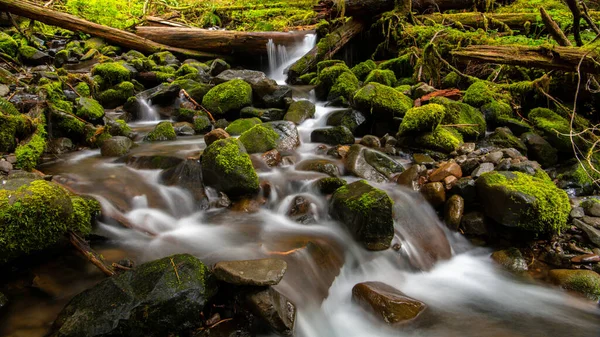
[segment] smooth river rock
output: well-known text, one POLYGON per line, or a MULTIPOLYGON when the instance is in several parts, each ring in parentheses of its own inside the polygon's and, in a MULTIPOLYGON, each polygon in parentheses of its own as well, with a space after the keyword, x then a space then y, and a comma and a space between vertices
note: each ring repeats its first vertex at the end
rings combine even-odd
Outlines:
POLYGON ((296 316, 296 306, 283 295, 271 287, 246 294, 246 304, 250 310, 272 328, 278 335, 289 336, 293 335, 296 316))
POLYGON ((388 324, 394 324, 407 323, 416 319, 428 307, 424 303, 407 296, 395 288, 382 282, 364 282, 354 286, 352 290, 352 299, 367 311, 371 312, 388 324))
POLYGON ((217 279, 230 284, 239 285, 265 286, 279 284, 287 269, 287 264, 284 260, 268 258, 268 259, 233 261, 226 261, 218 262, 214 267, 213 272, 217 279))

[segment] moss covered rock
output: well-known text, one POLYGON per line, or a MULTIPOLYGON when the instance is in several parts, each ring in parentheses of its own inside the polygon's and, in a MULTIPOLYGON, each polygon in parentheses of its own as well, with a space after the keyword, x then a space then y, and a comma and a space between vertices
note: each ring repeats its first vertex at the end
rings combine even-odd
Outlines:
POLYGON ((258 124, 243 133, 239 138, 240 142, 244 145, 248 153, 262 153, 276 148, 279 138, 279 134, 272 129, 269 125, 262 125, 258 124))
MULTIPOLYGON (((13 152, 17 144, 16 139, 21 137, 25 135, 26 131, 27 122, 25 118, 19 114, 15 115, 11 115, 0 113, 0 152, 13 152)), ((12 104, 4 100, 0 99, 0 105, 5 104, 12 107, 12 104)))
POLYGON ((558 151, 570 153, 572 152, 572 146, 570 138, 568 135, 570 132, 570 124, 568 120, 549 109, 543 108, 537 108, 530 111, 528 115, 528 118, 535 127, 537 129, 541 132, 546 140, 555 147, 558 151))
POLYGON ((346 101, 348 101, 353 97, 355 92, 360 88, 358 79, 353 73, 349 72, 344 72, 336 79, 328 94, 327 99, 329 101, 331 101, 342 98, 346 101))
POLYGON ((201 158, 203 179, 207 185, 212 187, 227 194, 230 198, 235 199, 258 193, 259 189, 259 180, 244 146, 239 140, 232 138, 228 138, 215 141, 206 148, 201 158))
POLYGON ((343 126, 335 126, 337 127, 318 129, 312 131, 311 136, 311 142, 328 144, 329 145, 347 145, 355 143, 355 139, 351 131, 347 128, 343 126))
POLYGON ((391 198, 387 195, 385 191, 372 187, 365 181, 361 180, 348 185, 343 186, 336 190, 332 197, 330 205, 330 213, 333 218, 343 223, 354 236, 360 242, 368 249, 373 250, 383 250, 389 248, 394 234, 392 209, 393 205, 391 198))
POLYGON ((345 110, 335 111, 330 114, 326 122, 328 126, 344 126, 348 128, 353 134, 359 136, 364 135, 367 131, 367 121, 364 115, 360 112, 356 110, 350 109, 345 110))
POLYGON ((94 76, 98 75, 102 78, 103 82, 102 82, 105 88, 116 85, 122 82, 131 80, 131 73, 123 64, 116 62, 109 62, 107 63, 102 63, 95 66, 92 70, 92 75, 94 76))
POLYGON ((413 103, 412 99, 390 87, 377 83, 369 83, 358 91, 354 96, 354 104, 358 110, 372 117, 377 120, 383 120, 390 121, 394 117, 403 117, 407 110, 413 107, 413 103))
POLYGON ((76 107, 75 114, 79 117, 89 122, 96 122, 101 120, 104 115, 104 108, 96 100, 89 98, 81 97, 76 100, 76 107))
POLYGON ((438 127, 445 115, 445 108, 441 105, 432 103, 419 107, 412 108, 407 111, 401 123, 398 134, 400 136, 407 135, 412 133, 431 132, 438 127))
POLYGON ((30 171, 34 169, 39 163, 42 155, 46 149, 46 138, 45 123, 41 122, 37 125, 37 129, 34 134, 16 148, 15 153, 17 161, 15 166, 23 170, 30 171))
POLYGON ((343 61, 326 67, 319 71, 318 73, 315 90, 316 95, 318 99, 322 100, 326 99, 332 87, 340 75, 344 73, 348 73, 353 74, 343 61))
POLYGON ((99 94, 97 98, 104 108, 111 109, 115 108, 126 103, 129 98, 135 94, 135 87, 133 83, 126 81, 117 85, 110 89, 104 91, 99 94))
POLYGON ((420 148, 443 152, 444 153, 449 153, 457 150, 463 142, 463 138, 458 132, 451 128, 438 126, 434 131, 419 136, 413 140, 408 140, 408 143, 420 148))
POLYGON ((147 134, 144 138, 144 140, 149 141, 167 141, 176 139, 176 134, 172 124, 168 121, 164 121, 157 124, 154 129, 147 134))
POLYGON ((209 90, 207 94, 203 98, 202 105, 212 113, 219 115, 222 115, 234 112, 238 112, 244 107, 252 105, 252 87, 244 81, 240 79, 235 79, 218 85, 209 90))
POLYGON ((435 97, 429 102, 444 105, 446 113, 441 123, 447 125, 453 125, 458 124, 463 126, 456 128, 456 131, 462 135, 465 140, 474 140, 479 139, 485 136, 486 126, 486 121, 483 115, 480 111, 465 103, 454 101, 444 97, 435 97))
POLYGON ((463 98, 463 102, 472 106, 478 108, 495 100, 493 92, 485 81, 476 81, 467 89, 463 98))
POLYGON ((289 106, 288 110, 283 119, 287 121, 291 121, 298 125, 305 121, 306 119, 313 118, 315 114, 316 110, 315 105, 311 102, 307 100, 298 100, 300 101, 295 101, 289 106))
POLYGON ((489 172, 482 175, 477 179, 476 184, 479 199, 484 207, 485 214, 505 226, 514 227, 537 233, 556 233, 568 228, 567 221, 571 208, 567 194, 556 187, 552 181, 538 178, 519 172, 489 172))
POLYGON ((564 289, 577 292, 594 301, 600 300, 600 274, 593 271, 587 270, 554 269, 547 274, 550 280, 564 289))
POLYGON ((3 32, 0 32, 0 52, 8 55, 14 58, 15 57, 17 56, 18 52, 19 45, 17 43, 11 36, 3 32))
POLYGON ((160 52, 150 55, 148 58, 156 63, 157 65, 162 66, 169 66, 167 65, 180 66, 180 62, 171 52, 165 51, 164 52, 160 52))
POLYGON ((396 77, 393 71, 387 70, 376 69, 371 71, 367 77, 364 82, 367 83, 379 83, 391 87, 395 86, 396 82, 396 77))
POLYGON ((488 141, 492 144, 502 148, 514 148, 520 151, 524 154, 527 153, 527 147, 519 138, 514 135, 510 129, 503 127, 499 127, 488 137, 488 141))
POLYGON ((72 195, 57 184, 43 180, 35 180, 20 178, 8 179, 5 184, 0 184, 0 244, 0 263, 7 262, 17 257, 52 246, 64 238, 65 234, 69 231, 85 234, 91 232, 92 219, 95 214, 99 212, 100 207, 96 201, 72 195))
POLYGON ((377 67, 376 63, 372 60, 369 59, 354 66, 351 70, 354 74, 360 81, 364 81, 366 78, 371 72, 372 71, 376 69, 377 67))
POLYGON ((387 182, 396 174, 405 171, 402 165, 387 155, 379 151, 362 146, 364 145, 355 144, 350 147, 344 159, 344 164, 347 172, 349 172, 358 177, 379 183, 387 182))
POLYGON ((412 77, 415 68, 411 64, 411 54, 405 54, 403 56, 383 62, 379 65, 379 69, 390 70, 394 72, 396 78, 408 78, 412 77))
POLYGON ((259 118, 253 117, 255 118, 241 118, 236 120, 227 126, 225 129, 226 132, 231 135, 241 135, 246 131, 254 127, 255 125, 262 124, 262 122, 259 118))
POLYGON ((193 127, 196 134, 203 134, 211 131, 212 129, 212 124, 210 120, 206 115, 202 114, 198 115, 193 118, 193 127))
POLYGON ((187 254, 166 257, 140 265, 136 268, 106 279, 95 286, 74 297, 63 309, 54 323, 50 336, 78 337, 83 336, 93 337, 108 336, 152 336, 185 335, 201 326, 200 317, 207 304, 217 291, 217 284, 208 267, 196 258, 187 254))
POLYGON ((119 157, 123 156, 128 153, 133 145, 132 139, 126 137, 120 136, 115 136, 103 142, 101 149, 101 155, 105 157, 119 157))

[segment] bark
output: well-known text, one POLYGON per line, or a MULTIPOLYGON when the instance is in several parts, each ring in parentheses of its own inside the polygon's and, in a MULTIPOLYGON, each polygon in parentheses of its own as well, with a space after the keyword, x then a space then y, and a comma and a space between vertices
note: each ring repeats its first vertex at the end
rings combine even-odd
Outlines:
POLYGON ((572 46, 571 42, 567 38, 564 33, 543 7, 540 7, 539 10, 543 21, 545 26, 549 33, 560 46, 572 46))
POLYGON ((353 38, 361 32, 365 28, 365 24, 357 20, 352 19, 325 37, 310 51, 290 67, 288 73, 288 83, 294 84, 298 82, 299 77, 314 70, 319 62, 330 59, 353 38))
POLYGON ((212 53, 218 53, 228 55, 234 55, 265 56, 267 53, 267 44, 271 39, 275 44, 284 45, 292 45, 302 40, 306 34, 313 33, 313 31, 304 31, 291 33, 281 32, 248 32, 213 30, 194 28, 150 27, 146 26, 136 27, 136 34, 141 37, 160 43, 168 44, 175 47, 186 48, 212 53))
POLYGON ((70 231, 69 237, 71 244, 81 253, 93 264, 101 270, 105 275, 110 276, 115 275, 115 271, 113 267, 105 262, 101 255, 94 251, 85 240, 74 233, 70 231))
POLYGON ((577 46, 582 46, 583 42, 580 35, 580 26, 582 15, 581 11, 577 2, 577 0, 564 0, 567 4, 573 15, 573 30, 574 38, 576 42, 577 46))
POLYGON ((4 11, 8 12, 47 24, 59 27, 76 32, 81 32, 102 38, 110 43, 145 53, 153 53, 161 51, 169 51, 178 54, 196 58, 216 58, 218 55, 201 52, 182 48, 178 48, 154 42, 140 37, 132 33, 90 22, 68 14, 40 7, 27 1, 21 0, 0 0, 0 8, 4 11))
POLYGON ((599 55, 594 51, 582 48, 568 47, 561 47, 557 46, 550 49, 543 47, 513 46, 496 46, 480 45, 457 49, 451 53, 457 60, 465 62, 471 61, 476 62, 514 65, 528 67, 575 72, 581 62, 581 71, 587 73, 596 74, 600 73, 600 66, 593 60, 599 55))

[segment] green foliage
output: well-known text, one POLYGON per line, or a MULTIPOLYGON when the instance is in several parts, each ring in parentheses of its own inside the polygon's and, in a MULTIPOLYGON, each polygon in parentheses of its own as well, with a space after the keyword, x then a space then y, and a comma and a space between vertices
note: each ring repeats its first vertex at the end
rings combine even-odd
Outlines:
POLYGON ((371 71, 376 69, 378 67, 377 66, 374 61, 369 59, 354 66, 351 70, 360 81, 364 81, 371 71))
MULTIPOLYGON (((572 146, 569 134, 571 130, 569 121, 551 110, 544 108, 536 108, 529 112, 528 117, 532 124, 543 133, 545 139, 560 151, 570 153, 572 150, 572 146)), ((573 139, 578 140, 578 137, 573 139)))
POLYGON ((4 32, 0 32, 0 52, 8 55, 12 57, 16 57, 17 55, 18 50, 19 46, 15 40, 10 36, 4 32))
POLYGON ((328 95, 328 100, 333 100, 341 97, 348 101, 353 97, 355 92, 360 88, 358 78, 351 72, 344 72, 336 79, 328 95))
POLYGON ((113 0, 67 0, 65 6, 66 11, 72 14, 93 22, 109 26, 116 28, 123 29, 133 26, 140 22, 143 12, 143 1, 113 0))
POLYGON ((30 171, 36 167, 39 162, 41 156, 45 150, 46 146, 46 133, 44 129, 44 123, 39 123, 36 131, 32 137, 24 144, 18 146, 15 151, 16 159, 17 157, 16 167, 28 171, 30 171))

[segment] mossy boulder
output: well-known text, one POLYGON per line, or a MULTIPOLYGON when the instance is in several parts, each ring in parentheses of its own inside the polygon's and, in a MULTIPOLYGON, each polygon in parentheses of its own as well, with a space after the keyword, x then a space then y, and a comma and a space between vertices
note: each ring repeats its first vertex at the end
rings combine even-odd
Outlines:
POLYGON ((148 58, 156 63, 157 65, 162 66, 166 66, 171 65, 176 66, 178 67, 180 65, 180 61, 171 53, 167 51, 163 51, 165 52, 160 52, 150 55, 148 58))
POLYGON ((318 62, 317 67, 317 74, 320 74, 324 69, 337 65, 345 65, 345 62, 341 60, 324 60, 326 61, 322 61, 318 62))
POLYGON ((432 103, 419 107, 412 108, 407 111, 400 125, 398 136, 399 136, 424 132, 431 132, 437 128, 443 119, 445 114, 445 108, 441 105, 432 103))
POLYGON ((600 274, 590 270, 580 270, 558 269, 549 271, 548 276, 550 280, 564 289, 576 292, 581 294, 593 301, 600 301, 600 274))
POLYGON ((203 98, 202 105, 212 113, 219 115, 238 112, 244 107, 252 105, 252 87, 244 81, 240 79, 235 79, 218 85, 209 90, 207 94, 203 98))
POLYGON ((269 125, 262 125, 258 124, 246 131, 239 137, 239 141, 243 144, 246 149, 248 153, 262 153, 276 148, 279 138, 279 134, 272 129, 269 125))
POLYGON ((168 121, 164 121, 157 124, 154 129, 147 134, 144 138, 144 140, 149 141, 167 141, 176 139, 176 134, 172 124, 168 121))
POLYGON ((60 186, 54 183, 43 180, 35 180, 24 178, 9 178, 5 183, 0 185, 0 244, 0 263, 4 263, 21 256, 50 247, 62 240, 68 231, 72 231, 82 234, 87 234, 91 231, 92 219, 100 210, 99 204, 94 200, 72 195, 60 186))
POLYGON ((393 71, 397 79, 404 78, 409 78, 413 76, 414 68, 411 63, 411 54, 405 54, 405 55, 380 63, 378 68, 380 69, 393 71))
POLYGON ((367 126, 368 124, 365 116, 360 112, 356 110, 351 109, 343 110, 332 112, 329 116, 326 123, 328 126, 344 126, 348 128, 354 135, 359 136, 364 135, 367 131, 367 126))
POLYGON ((105 88, 116 85, 122 82, 131 80, 131 73, 122 63, 113 62, 104 63, 98 64, 93 68, 91 73, 93 77, 97 75, 101 77, 103 81, 102 83, 105 88))
POLYGON ((55 337, 71 337, 130 336, 134 337, 151 336, 184 335, 200 327, 202 322, 199 318, 210 300, 217 293, 217 284, 208 267, 195 257, 187 254, 180 254, 145 263, 133 269, 104 280, 92 288, 85 291, 74 297, 65 307, 57 317, 50 336, 55 337))
POLYGON ((491 257, 494 261, 507 270, 518 275, 522 275, 528 270, 528 266, 527 262, 520 251, 516 248, 512 247, 510 248, 496 251, 492 253, 491 257))
POLYGON ((391 121, 395 117, 402 117, 413 105, 412 99, 390 87, 377 83, 370 83, 365 86, 355 93, 353 100, 355 105, 358 110, 377 120, 391 121))
POLYGON ((503 127, 498 127, 493 133, 488 136, 488 142, 499 147, 504 148, 515 148, 525 155, 527 152, 527 147, 519 138, 515 136, 510 129, 503 127))
POLYGON ((360 81, 364 81, 366 78, 371 72, 372 71, 376 69, 377 67, 376 63, 372 60, 369 59, 354 66, 351 70, 354 74, 360 81))
POLYGON ((367 249, 374 250, 384 250, 389 248, 394 234, 393 219, 393 203, 391 199, 384 191, 371 186, 366 181, 362 180, 341 187, 335 191, 331 198, 330 209, 331 216, 345 225, 358 241, 362 243, 367 249))
POLYGON ((282 120, 286 114, 286 110, 275 108, 268 108, 264 109, 252 107, 247 107, 242 109, 240 113, 241 117, 246 118, 258 117, 261 121, 266 122, 282 120))
POLYGON ((462 135, 452 128, 438 126, 434 131, 420 135, 413 140, 403 140, 421 149, 426 149, 445 153, 449 153, 457 150, 463 143, 462 135))
POLYGON ((76 98, 76 106, 75 114, 79 117, 89 122, 97 122, 101 120, 104 115, 104 109, 100 103, 93 99, 84 97, 76 98))
POLYGON ((503 118, 507 118, 514 117, 512 107, 508 103, 500 101, 494 99, 488 103, 481 106, 480 110, 484 115, 486 119, 491 124, 497 123, 499 119, 503 118))
POLYGON ((305 121, 306 119, 313 118, 315 114, 316 110, 315 105, 311 102, 307 100, 298 100, 300 101, 295 101, 289 106, 288 110, 283 119, 287 121, 291 121, 298 125, 305 121))
POLYGON ((0 52, 8 55, 14 58, 15 57, 17 56, 19 47, 18 43, 9 35, 3 32, 0 32, 0 52))
POLYGON ((396 77, 393 71, 389 70, 376 69, 371 71, 367 77, 364 82, 367 83, 379 83, 391 87, 395 86, 396 82, 396 77))
POLYGON ((17 160, 15 166, 23 170, 30 171, 34 169, 39 163, 42 155, 46 149, 46 132, 44 128, 44 123, 37 124, 37 129, 33 135, 26 141, 18 145, 15 151, 15 155, 17 160))
POLYGON ((111 88, 100 93, 97 98, 104 108, 108 109, 112 109, 122 105, 126 103, 129 98, 135 94, 135 85, 131 82, 125 81, 111 88))
POLYGON ((324 195, 329 195, 334 193, 338 189, 348 184, 344 179, 337 177, 326 177, 317 180, 311 185, 315 190, 324 195))
POLYGON ((571 141, 569 136, 570 130, 570 122, 565 118, 559 115, 550 109, 542 108, 531 109, 528 115, 528 118, 535 127, 535 128, 539 130, 547 141, 555 147, 558 151, 563 152, 570 153, 573 151, 571 141))
POLYGON ((196 134, 203 134, 211 131, 212 129, 212 124, 210 120, 207 115, 202 114, 195 116, 193 119, 193 127, 196 134))
POLYGON ((480 176, 476 182, 478 197, 482 204, 486 215, 501 224, 540 234, 560 232, 568 227, 567 221, 571 208, 567 194, 562 190, 556 187, 552 181, 535 177, 521 172, 488 172, 480 176))
POLYGON ((214 187, 214 188, 227 194, 230 198, 235 199, 250 195, 255 195, 259 190, 259 180, 244 146, 240 141, 234 138, 228 138, 215 141, 206 148, 201 158, 203 178, 207 185, 214 187))
POLYGON ((329 101, 333 101, 338 99, 342 99, 348 101, 353 97, 355 92, 360 88, 358 79, 353 73, 349 72, 344 72, 336 79, 328 94, 327 99, 329 101))
POLYGON ((454 101, 444 97, 436 97, 430 100, 430 103, 440 104, 444 106, 446 111, 441 123, 447 125, 454 125, 458 124, 463 126, 456 128, 456 131, 462 135, 465 140, 474 140, 482 138, 485 136, 486 126, 486 121, 483 114, 478 110, 467 104, 460 102, 454 101))
POLYGON ((311 142, 328 144, 329 145, 347 145, 355 143, 355 139, 352 133, 349 129, 344 126, 334 126, 336 127, 317 129, 311 132, 311 142))
POLYGON ((404 167, 394 159, 379 151, 362 146, 364 145, 355 144, 350 147, 344 159, 344 164, 347 172, 349 172, 358 177, 379 183, 387 182, 396 174, 404 171, 404 167))
POLYGON ((323 100, 327 98, 330 91, 332 87, 338 78, 344 73, 348 73, 353 74, 347 66, 342 62, 324 68, 320 71, 318 73, 315 90, 316 95, 318 99, 323 100))
POLYGON ((51 58, 48 54, 30 46, 21 46, 19 49, 19 54, 23 62, 27 64, 34 65, 44 65, 51 62, 51 58))
POLYGON ((495 100, 494 93, 491 89, 489 85, 484 81, 477 81, 472 84, 467 89, 463 98, 463 102, 477 108, 479 108, 495 100))
POLYGON ((122 136, 115 136, 103 142, 101 149, 101 155, 105 157, 120 157, 126 155, 129 151, 133 145, 133 141, 129 138, 122 136))
POLYGON ((262 122, 259 118, 253 117, 255 118, 241 118, 234 121, 225 128, 226 132, 231 135, 241 135, 246 131, 254 127, 255 125, 262 124, 262 122))
POLYGON ((189 79, 179 79, 172 82, 171 86, 177 87, 184 90, 197 102, 202 102, 204 97, 210 90, 213 86, 209 84, 202 83, 189 79))
MULTIPOLYGON (((27 121, 24 117, 19 114, 13 115, 6 114, 4 113, 0 113, 0 152, 10 152, 14 151, 17 143, 16 139, 26 135, 25 134, 27 130, 27 121)), ((0 109, 2 104, 5 104, 14 108, 11 103, 4 101, 0 98, 0 109)))

